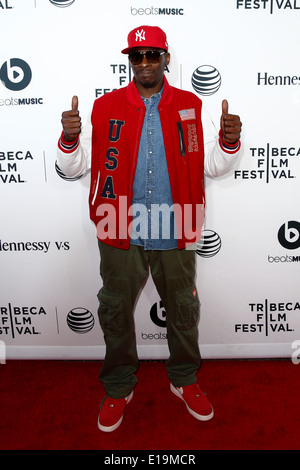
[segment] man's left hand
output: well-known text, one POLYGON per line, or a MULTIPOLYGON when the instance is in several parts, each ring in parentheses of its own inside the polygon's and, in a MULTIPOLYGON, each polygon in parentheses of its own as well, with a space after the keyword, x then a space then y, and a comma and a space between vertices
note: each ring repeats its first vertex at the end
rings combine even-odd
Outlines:
POLYGON ((238 115, 228 114, 228 101, 223 99, 222 104, 222 113, 220 123, 222 135, 223 140, 228 143, 232 144, 236 142, 240 139, 242 124, 238 115))

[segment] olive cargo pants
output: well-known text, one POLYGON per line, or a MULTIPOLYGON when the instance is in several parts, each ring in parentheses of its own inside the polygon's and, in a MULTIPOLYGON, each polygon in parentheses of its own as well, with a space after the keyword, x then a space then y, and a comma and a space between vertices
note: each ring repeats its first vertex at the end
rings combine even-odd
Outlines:
POLYGON ((138 361, 133 310, 137 297, 147 278, 149 266, 153 280, 166 312, 167 336, 170 355, 166 365, 168 376, 172 384, 178 387, 192 384, 196 382, 196 373, 201 363, 198 341, 199 302, 194 281, 195 273, 195 250, 187 250, 145 251, 143 247, 132 245, 126 250, 109 246, 99 241, 100 258, 100 272, 103 282, 103 286, 98 293, 99 305, 98 314, 106 345, 106 355, 99 377, 104 386, 106 394, 114 398, 122 398, 130 394, 137 381, 135 374, 138 368, 138 361))

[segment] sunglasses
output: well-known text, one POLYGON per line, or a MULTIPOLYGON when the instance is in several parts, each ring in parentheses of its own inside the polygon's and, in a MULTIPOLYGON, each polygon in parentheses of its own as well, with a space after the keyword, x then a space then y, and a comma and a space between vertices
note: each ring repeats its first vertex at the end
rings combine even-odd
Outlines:
POLYGON ((147 61, 153 64, 155 64, 159 62, 161 54, 162 55, 166 53, 164 52, 160 52, 156 50, 147 50, 146 52, 136 51, 132 52, 129 54, 129 58, 130 62, 134 65, 138 65, 142 63, 144 55, 145 56, 146 56, 147 61))

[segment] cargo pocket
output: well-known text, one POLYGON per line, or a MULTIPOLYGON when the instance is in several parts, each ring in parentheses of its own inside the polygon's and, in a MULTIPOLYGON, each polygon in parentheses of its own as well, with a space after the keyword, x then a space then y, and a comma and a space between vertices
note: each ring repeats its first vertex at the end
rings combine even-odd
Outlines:
POLYGON ((100 325, 102 329, 104 334, 118 337, 123 335, 126 330, 127 321, 126 320, 126 315, 124 311, 124 306, 123 297, 105 288, 101 288, 98 294, 98 298, 100 303, 98 311, 100 325))
POLYGON ((178 328, 182 330, 188 330, 197 325, 199 317, 199 312, 200 304, 195 286, 193 285, 189 287, 176 292, 176 314, 175 323, 178 328))

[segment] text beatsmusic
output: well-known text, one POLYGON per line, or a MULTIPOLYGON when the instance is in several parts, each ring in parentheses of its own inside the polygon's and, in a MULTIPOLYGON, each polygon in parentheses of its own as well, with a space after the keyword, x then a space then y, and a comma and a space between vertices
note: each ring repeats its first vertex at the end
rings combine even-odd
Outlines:
POLYGON ((180 16, 184 15, 184 9, 182 8, 158 8, 160 7, 154 8, 153 6, 146 8, 137 8, 131 7, 131 14, 135 16, 138 15, 148 15, 146 16, 152 15, 157 16, 155 15, 172 16, 180 16))

